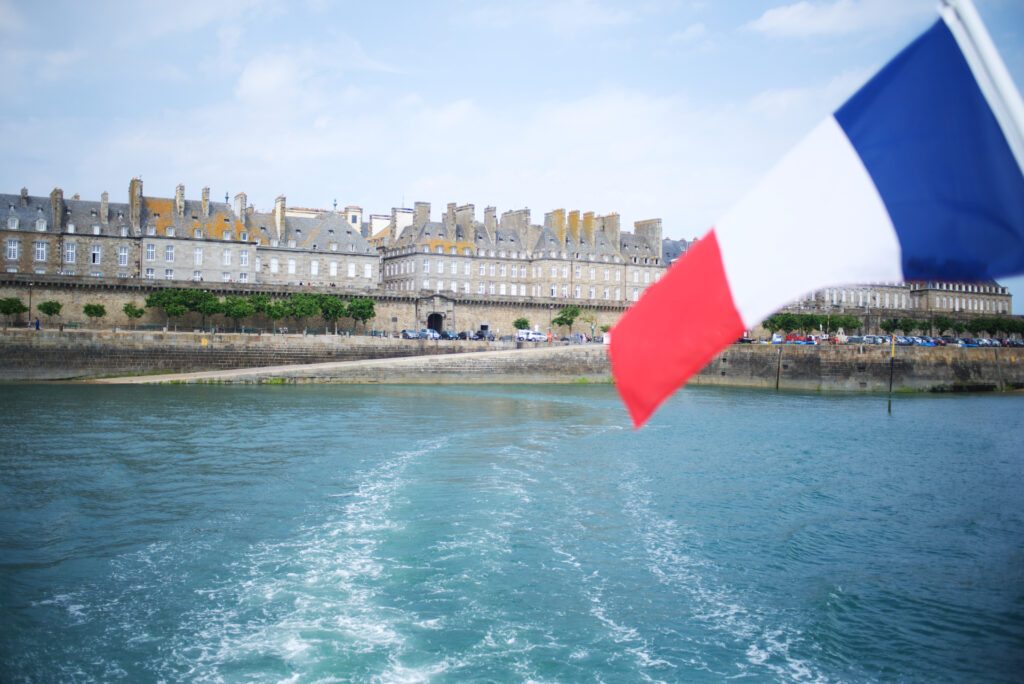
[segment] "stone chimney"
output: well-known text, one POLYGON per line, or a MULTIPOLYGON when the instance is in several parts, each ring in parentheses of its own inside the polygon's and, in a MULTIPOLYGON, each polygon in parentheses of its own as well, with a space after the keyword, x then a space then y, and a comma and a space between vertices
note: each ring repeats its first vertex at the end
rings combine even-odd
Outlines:
POLYGON ((662 237, 662 219, 648 219, 634 222, 634 234, 639 238, 644 240, 650 247, 660 260, 662 237))
POLYGON ((185 205, 185 188, 183 184, 178 184, 175 193, 175 206, 176 212, 179 217, 184 217, 185 205))
POLYGON ((455 213, 455 235, 449 235, 449 239, 456 239, 458 238, 471 240, 475 238, 475 229, 474 225, 475 217, 475 206, 472 204, 467 204, 456 208, 455 213))
POLYGON ((201 214, 204 218, 208 218, 210 215, 210 191, 209 187, 202 188, 201 201, 201 214))
POLYGON ((556 238, 559 250, 563 249, 565 245, 566 232, 565 213, 565 209, 557 209, 545 214, 545 228, 553 232, 556 238))
POLYGON ((456 203, 448 203, 446 212, 443 218, 443 224, 446 230, 449 231, 454 232, 456 222, 455 217, 456 207, 456 203))
POLYGON ((430 222, 430 216, 431 206, 429 202, 414 202, 414 221, 413 226, 418 229, 430 222))
POLYGON ((142 218, 141 216, 143 201, 143 183, 141 178, 134 178, 130 181, 129 194, 129 219, 131 227, 136 231, 141 231, 142 218))
POLYGON ((22 187, 20 192, 20 196, 19 200, 20 206, 24 207, 28 207, 28 191, 27 187, 22 187))
POLYGON ((587 244, 592 246, 595 245, 595 217, 594 212, 584 212, 582 219, 582 237, 587 244))
POLYGON ((109 221, 109 193, 105 191, 101 193, 99 216, 101 224, 107 225, 109 221))
POLYGON ((63 192, 61 188, 55 187, 50 194, 51 210, 51 225, 55 231, 61 232, 65 223, 66 207, 64 200, 63 192))
POLYGON ((285 231, 286 196, 280 194, 275 200, 275 204, 273 213, 274 221, 274 227, 277 239, 284 239, 285 231))
POLYGON ((621 252, 620 217, 616 212, 602 217, 602 221, 605 235, 611 249, 617 252, 621 252))
POLYGON ((571 210, 568 215, 568 221, 567 225, 568 229, 568 236, 575 245, 578 245, 580 240, 580 210, 571 210))
POLYGON ((497 221, 496 208, 492 206, 487 206, 484 211, 484 227, 488 240, 492 243, 494 243, 496 239, 496 231, 498 226, 497 221))
POLYGON ((247 223, 247 197, 244 192, 240 192, 234 196, 234 212, 236 216, 243 224, 247 223))

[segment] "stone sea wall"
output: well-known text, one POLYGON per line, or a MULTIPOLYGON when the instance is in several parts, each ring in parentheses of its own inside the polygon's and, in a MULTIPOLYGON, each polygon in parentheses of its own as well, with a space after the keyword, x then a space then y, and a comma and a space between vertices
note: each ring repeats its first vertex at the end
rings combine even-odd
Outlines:
MULTIPOLYGON (((600 382, 611 380, 606 347, 600 345, 564 346, 528 345, 522 350, 509 343, 434 342, 353 336, 260 335, 68 330, 11 330, 0 332, 0 380, 51 380, 133 375, 144 381, 158 373, 197 373, 180 381, 247 382, 430 383, 493 383, 600 382)), ((735 344, 722 352, 691 380, 691 384, 824 391, 856 391, 883 392, 889 389, 890 359, 888 346, 854 345, 831 347, 748 345, 735 344)), ((898 347, 892 370, 894 391, 984 391, 1024 389, 1024 348, 932 348, 898 347)))

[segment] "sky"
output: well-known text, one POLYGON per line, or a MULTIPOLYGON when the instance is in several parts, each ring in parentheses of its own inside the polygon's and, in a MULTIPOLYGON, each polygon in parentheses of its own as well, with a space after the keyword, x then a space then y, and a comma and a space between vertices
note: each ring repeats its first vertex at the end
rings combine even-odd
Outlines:
MULTIPOLYGON (((130 177, 141 176, 148 196, 172 197, 179 182, 193 199, 208 185, 214 199, 244 191, 257 210, 269 210, 279 194, 292 206, 327 208, 355 204, 377 215, 417 201, 431 201, 435 220, 449 202, 508 210, 529 207, 537 224, 553 208, 620 214, 626 230, 637 220, 662 217, 666 237, 689 239, 703 234, 781 155, 936 18, 937 0, 631 0, 441 0, 423 1, 211 0, 77 2, 0 0, 0 70, 5 80, 0 132, 7 145, 0 171, 0 191, 46 195, 55 186, 90 200, 109 190, 112 201, 126 201, 130 177)), ((1024 1, 974 0, 1019 89, 1024 81, 1024 1)), ((1016 312, 1024 310, 1024 278, 1003 281, 1014 292, 1016 312)))

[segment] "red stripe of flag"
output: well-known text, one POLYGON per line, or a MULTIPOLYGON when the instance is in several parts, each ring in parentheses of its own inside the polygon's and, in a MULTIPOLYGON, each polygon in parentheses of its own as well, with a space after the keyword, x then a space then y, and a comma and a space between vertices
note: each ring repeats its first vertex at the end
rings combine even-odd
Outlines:
POLYGON ((694 244, 681 259, 676 262, 657 283, 648 288, 640 300, 626 312, 611 332, 610 357, 616 387, 630 414, 635 427, 641 427, 665 399, 708 363, 719 351, 743 333, 745 327, 735 307, 724 270, 716 235, 713 229, 705 237, 694 244))

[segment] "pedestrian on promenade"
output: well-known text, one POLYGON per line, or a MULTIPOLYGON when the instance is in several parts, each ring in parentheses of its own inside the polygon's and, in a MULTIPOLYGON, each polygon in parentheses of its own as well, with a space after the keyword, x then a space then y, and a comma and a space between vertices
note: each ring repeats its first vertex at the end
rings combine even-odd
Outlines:
POLYGON ((40 322, 38 318, 36 318, 34 324, 35 330, 38 331, 40 330, 40 322))

